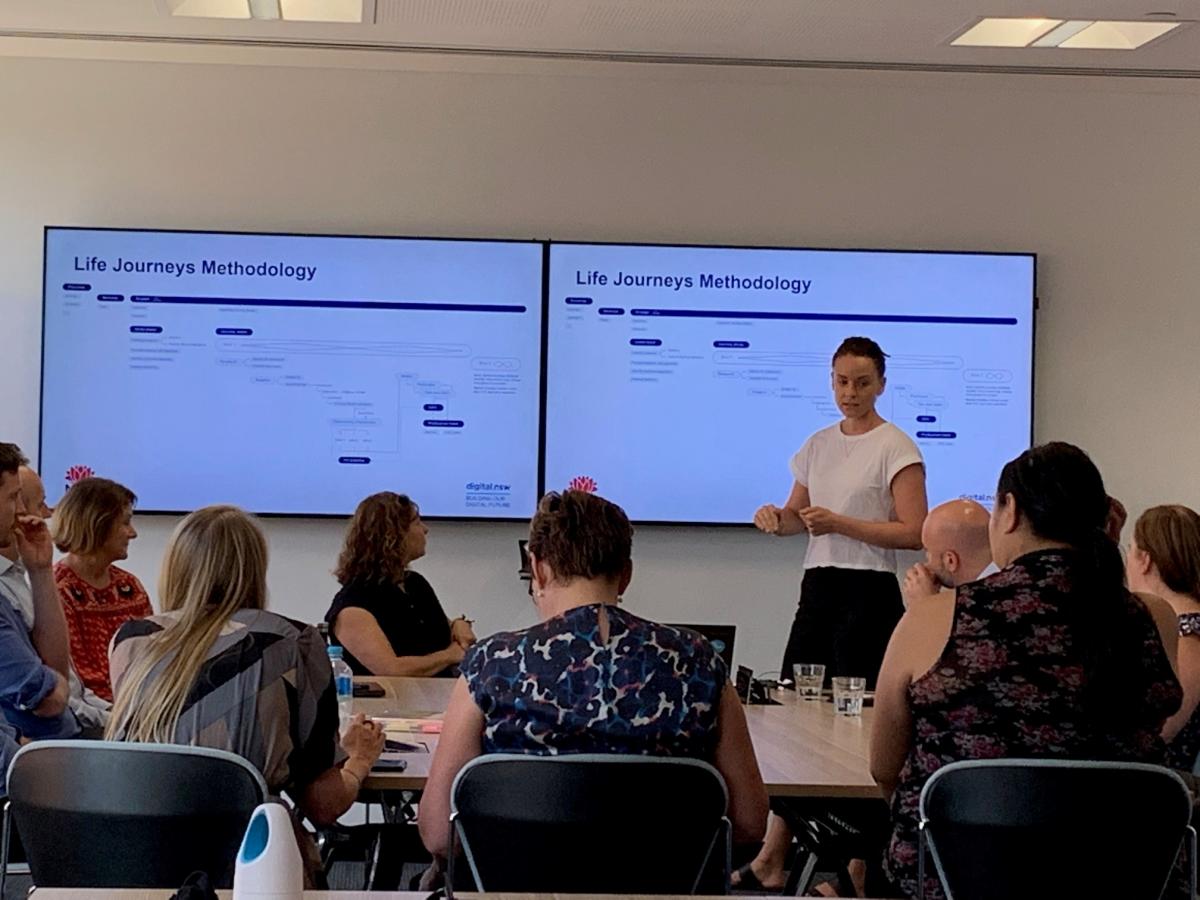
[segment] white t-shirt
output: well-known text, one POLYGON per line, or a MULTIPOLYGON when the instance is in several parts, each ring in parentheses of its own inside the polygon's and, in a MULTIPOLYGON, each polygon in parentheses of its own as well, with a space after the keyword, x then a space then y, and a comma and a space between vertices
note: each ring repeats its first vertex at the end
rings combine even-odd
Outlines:
MULTIPOLYGON (((790 466, 795 481, 808 487, 811 504, 854 518, 871 521, 894 521, 896 513, 891 490, 892 480, 906 467, 923 462, 919 449, 910 437, 889 421, 862 435, 844 435, 838 423, 814 433, 791 459, 790 466)), ((851 569, 896 572, 896 551, 875 546, 838 534, 810 536, 804 564, 805 569, 827 566, 851 569)))

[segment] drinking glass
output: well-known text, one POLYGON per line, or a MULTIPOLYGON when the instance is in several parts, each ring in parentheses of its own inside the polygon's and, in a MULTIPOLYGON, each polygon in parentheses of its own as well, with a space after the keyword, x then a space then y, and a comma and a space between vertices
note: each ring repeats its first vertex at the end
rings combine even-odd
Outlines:
POLYGON ((794 664, 793 669, 795 689, 799 698, 803 700, 820 700, 825 676, 825 664, 794 664))
POLYGON ((834 707, 837 714, 847 716, 862 716, 866 680, 862 677, 855 677, 839 676, 832 678, 834 707))

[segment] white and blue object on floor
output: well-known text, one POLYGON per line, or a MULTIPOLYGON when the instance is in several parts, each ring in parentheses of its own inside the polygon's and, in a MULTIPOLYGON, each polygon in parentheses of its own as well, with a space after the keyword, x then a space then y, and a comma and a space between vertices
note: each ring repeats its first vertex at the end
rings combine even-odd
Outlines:
POLYGON ((287 807, 277 802, 267 802, 258 806, 252 815, 236 861, 232 900, 301 900, 303 893, 303 865, 287 807))

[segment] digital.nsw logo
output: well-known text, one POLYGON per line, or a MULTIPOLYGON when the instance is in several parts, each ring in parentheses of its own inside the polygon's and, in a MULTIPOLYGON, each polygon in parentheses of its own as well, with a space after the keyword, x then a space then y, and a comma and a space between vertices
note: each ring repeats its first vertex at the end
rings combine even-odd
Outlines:
POLYGON ((465 488, 468 492, 475 493, 507 493, 511 491, 511 485, 504 483, 486 481, 473 481, 467 483, 465 488))

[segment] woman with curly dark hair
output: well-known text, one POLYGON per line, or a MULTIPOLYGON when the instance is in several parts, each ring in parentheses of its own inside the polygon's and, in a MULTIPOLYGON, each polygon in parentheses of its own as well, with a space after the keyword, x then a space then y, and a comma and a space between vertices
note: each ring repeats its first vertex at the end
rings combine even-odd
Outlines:
POLYGON ((461 617, 450 622, 429 582, 408 566, 425 554, 428 527, 421 521, 418 506, 405 495, 385 491, 368 496, 359 504, 350 523, 335 572, 341 587, 325 617, 333 641, 343 647, 344 658, 356 675, 411 676, 452 676, 475 637, 468 619, 461 617))

